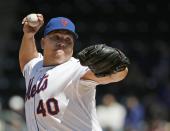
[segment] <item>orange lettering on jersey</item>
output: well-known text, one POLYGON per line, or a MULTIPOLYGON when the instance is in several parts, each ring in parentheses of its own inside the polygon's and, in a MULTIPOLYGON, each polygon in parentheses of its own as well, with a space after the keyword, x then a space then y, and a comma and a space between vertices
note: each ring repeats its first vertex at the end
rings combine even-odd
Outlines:
POLYGON ((34 77, 29 80, 28 88, 26 92, 25 100, 29 100, 31 97, 35 97, 34 96, 42 91, 43 91, 47 88, 48 82, 48 76, 46 73, 40 80, 40 81, 37 85, 37 83, 33 85, 32 86, 34 78, 34 77))

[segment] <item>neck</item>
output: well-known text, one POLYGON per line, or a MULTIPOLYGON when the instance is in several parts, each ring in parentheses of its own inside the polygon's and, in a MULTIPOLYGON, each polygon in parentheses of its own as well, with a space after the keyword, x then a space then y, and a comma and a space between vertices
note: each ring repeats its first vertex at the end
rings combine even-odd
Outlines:
POLYGON ((51 59, 47 58, 49 59, 44 58, 43 65, 44 67, 51 66, 56 66, 64 63, 68 61, 70 58, 64 59, 51 59))

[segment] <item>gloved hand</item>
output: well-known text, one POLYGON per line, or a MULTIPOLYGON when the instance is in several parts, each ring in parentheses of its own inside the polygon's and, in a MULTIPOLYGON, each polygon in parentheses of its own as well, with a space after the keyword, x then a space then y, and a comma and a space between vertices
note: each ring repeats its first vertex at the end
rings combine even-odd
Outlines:
POLYGON ((127 68, 130 63, 129 60, 122 51, 118 50, 120 49, 110 47, 104 44, 101 44, 97 45, 93 45, 88 47, 84 49, 80 52, 78 54, 78 58, 80 61, 81 65, 86 66, 88 66, 94 74, 98 77, 103 77, 111 75, 111 74, 119 72, 125 70, 126 66, 127 68))

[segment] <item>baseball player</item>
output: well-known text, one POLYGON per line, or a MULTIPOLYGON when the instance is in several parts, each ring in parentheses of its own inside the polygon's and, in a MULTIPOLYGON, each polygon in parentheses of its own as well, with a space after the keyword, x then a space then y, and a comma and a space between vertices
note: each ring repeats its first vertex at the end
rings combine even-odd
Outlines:
POLYGON ((79 60, 72 57, 73 53, 73 47, 78 36, 75 31, 75 27, 72 21, 64 17, 58 17, 50 19, 50 20, 45 27, 43 36, 41 40, 41 46, 43 50, 43 55, 37 51, 34 37, 44 22, 43 15, 41 14, 37 14, 38 20, 38 24, 33 27, 29 25, 29 22, 26 17, 23 20, 23 36, 19 53, 19 58, 20 68, 24 76, 26 85, 25 106, 26 120, 28 131, 101 131, 100 125, 98 124, 95 106, 95 87, 99 84, 105 84, 122 80, 126 77, 128 71, 127 67, 129 63, 128 59, 120 50, 109 47, 103 44, 93 45, 82 50, 78 55, 79 60))

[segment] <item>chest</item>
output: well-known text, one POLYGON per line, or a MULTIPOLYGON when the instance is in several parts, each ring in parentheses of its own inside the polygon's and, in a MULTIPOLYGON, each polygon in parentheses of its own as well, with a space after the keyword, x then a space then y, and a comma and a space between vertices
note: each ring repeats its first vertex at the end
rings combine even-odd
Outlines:
POLYGON ((38 70, 35 74, 31 76, 27 82, 27 83, 26 100, 32 98, 36 96, 34 95, 39 95, 39 97, 45 99, 47 98, 56 96, 68 88, 72 87, 75 83, 76 79, 78 75, 78 71, 76 67, 73 66, 69 67, 66 66, 65 68, 53 68, 51 69, 47 68, 38 70))

